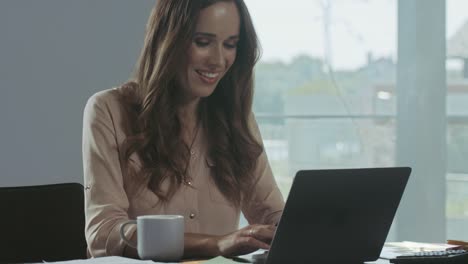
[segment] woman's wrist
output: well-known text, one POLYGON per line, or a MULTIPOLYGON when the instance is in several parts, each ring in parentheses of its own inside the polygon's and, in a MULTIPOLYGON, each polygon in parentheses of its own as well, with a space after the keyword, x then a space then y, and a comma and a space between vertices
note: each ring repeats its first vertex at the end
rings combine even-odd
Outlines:
POLYGON ((218 244, 219 238, 218 236, 200 234, 186 233, 184 241, 184 258, 203 257, 212 257, 219 256, 220 252, 218 244))
POLYGON ((208 238, 207 246, 208 246, 210 253, 211 256, 217 256, 221 255, 221 253, 219 247, 219 237, 217 236, 212 236, 208 238))

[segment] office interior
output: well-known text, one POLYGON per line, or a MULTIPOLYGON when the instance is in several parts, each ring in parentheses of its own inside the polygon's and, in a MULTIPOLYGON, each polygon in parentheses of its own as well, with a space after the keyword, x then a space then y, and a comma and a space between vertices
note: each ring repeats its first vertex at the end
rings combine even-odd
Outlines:
MULTIPOLYGON (((286 1, 246 0, 263 47, 263 56, 256 68, 254 111, 261 130, 266 150, 278 184, 286 198, 296 170, 303 169, 411 166, 413 171, 387 241, 404 241, 443 242, 447 239, 468 240, 468 11, 468 3, 463 0, 292 0, 286 1)), ((0 187, 73 182, 83 183, 81 144, 83 108, 88 98, 96 92, 122 84, 130 77, 142 45, 146 21, 154 1, 100 0, 61 1, 57 0, 1 0, 0 5, 0 124, 0 187)))

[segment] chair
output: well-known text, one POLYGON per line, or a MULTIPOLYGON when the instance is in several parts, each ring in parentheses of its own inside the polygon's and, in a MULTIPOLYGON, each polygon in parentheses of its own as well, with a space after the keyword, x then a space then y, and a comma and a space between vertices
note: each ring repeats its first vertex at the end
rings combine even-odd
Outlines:
POLYGON ((84 195, 83 186, 78 183, 66 183, 64 184, 57 184, 21 187, 0 187, 0 194, 0 251, 0 263, 30 262, 55 261, 86 258, 86 242, 84 232, 85 227, 84 206, 84 195))

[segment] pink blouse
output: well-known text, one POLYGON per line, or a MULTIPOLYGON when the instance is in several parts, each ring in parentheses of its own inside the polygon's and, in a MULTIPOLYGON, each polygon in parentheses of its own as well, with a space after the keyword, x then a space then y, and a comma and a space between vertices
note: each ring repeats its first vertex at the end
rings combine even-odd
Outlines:
MULTIPOLYGON (((168 203, 158 203, 158 198, 153 192, 146 188, 136 193, 129 191, 129 178, 123 168, 119 153, 126 136, 124 111, 120 100, 121 88, 116 88, 96 93, 89 99, 84 111, 82 151, 84 172, 86 225, 85 232, 88 245, 88 255, 92 257, 112 255, 123 255, 125 244, 118 233, 122 223, 141 215, 160 214, 174 214, 183 215, 185 220, 185 232, 218 235, 228 234, 238 229, 240 211, 241 209, 249 223, 272 224, 278 222, 284 206, 284 201, 273 177, 265 152, 264 151, 258 159, 254 175, 255 192, 250 201, 244 201, 239 208, 232 206, 220 192, 212 180, 212 167, 216 166, 207 155, 207 140, 201 128, 193 144, 188 171, 191 181, 181 187, 168 203)), ((252 118, 252 131, 258 140, 262 143, 259 130, 254 118, 252 118)), ((136 225, 129 225, 126 231, 127 237, 136 237, 136 225)))

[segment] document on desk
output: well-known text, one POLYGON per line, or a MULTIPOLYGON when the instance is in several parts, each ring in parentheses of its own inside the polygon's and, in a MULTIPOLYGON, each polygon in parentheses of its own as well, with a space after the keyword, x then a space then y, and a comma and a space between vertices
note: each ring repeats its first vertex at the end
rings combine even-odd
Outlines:
POLYGON ((385 243, 381 253, 380 258, 386 259, 390 259, 395 258, 402 255, 428 251, 441 251, 458 247, 455 245, 444 244, 428 243, 424 243, 408 241, 404 241, 402 242, 389 242, 385 243))
POLYGON ((116 256, 111 256, 107 257, 103 257, 87 259, 77 260, 64 261, 56 262, 45 262, 45 261, 42 263, 66 264, 151 264, 156 264, 160 263, 169 264, 175 264, 177 263, 160 262, 156 262, 149 260, 140 260, 122 257, 116 256))
POLYGON ((231 258, 227 258, 220 256, 207 260, 206 260, 201 263, 206 264, 231 264, 248 263, 252 263, 251 258, 249 257, 245 257, 248 255, 244 255, 244 256, 235 257, 231 258))

